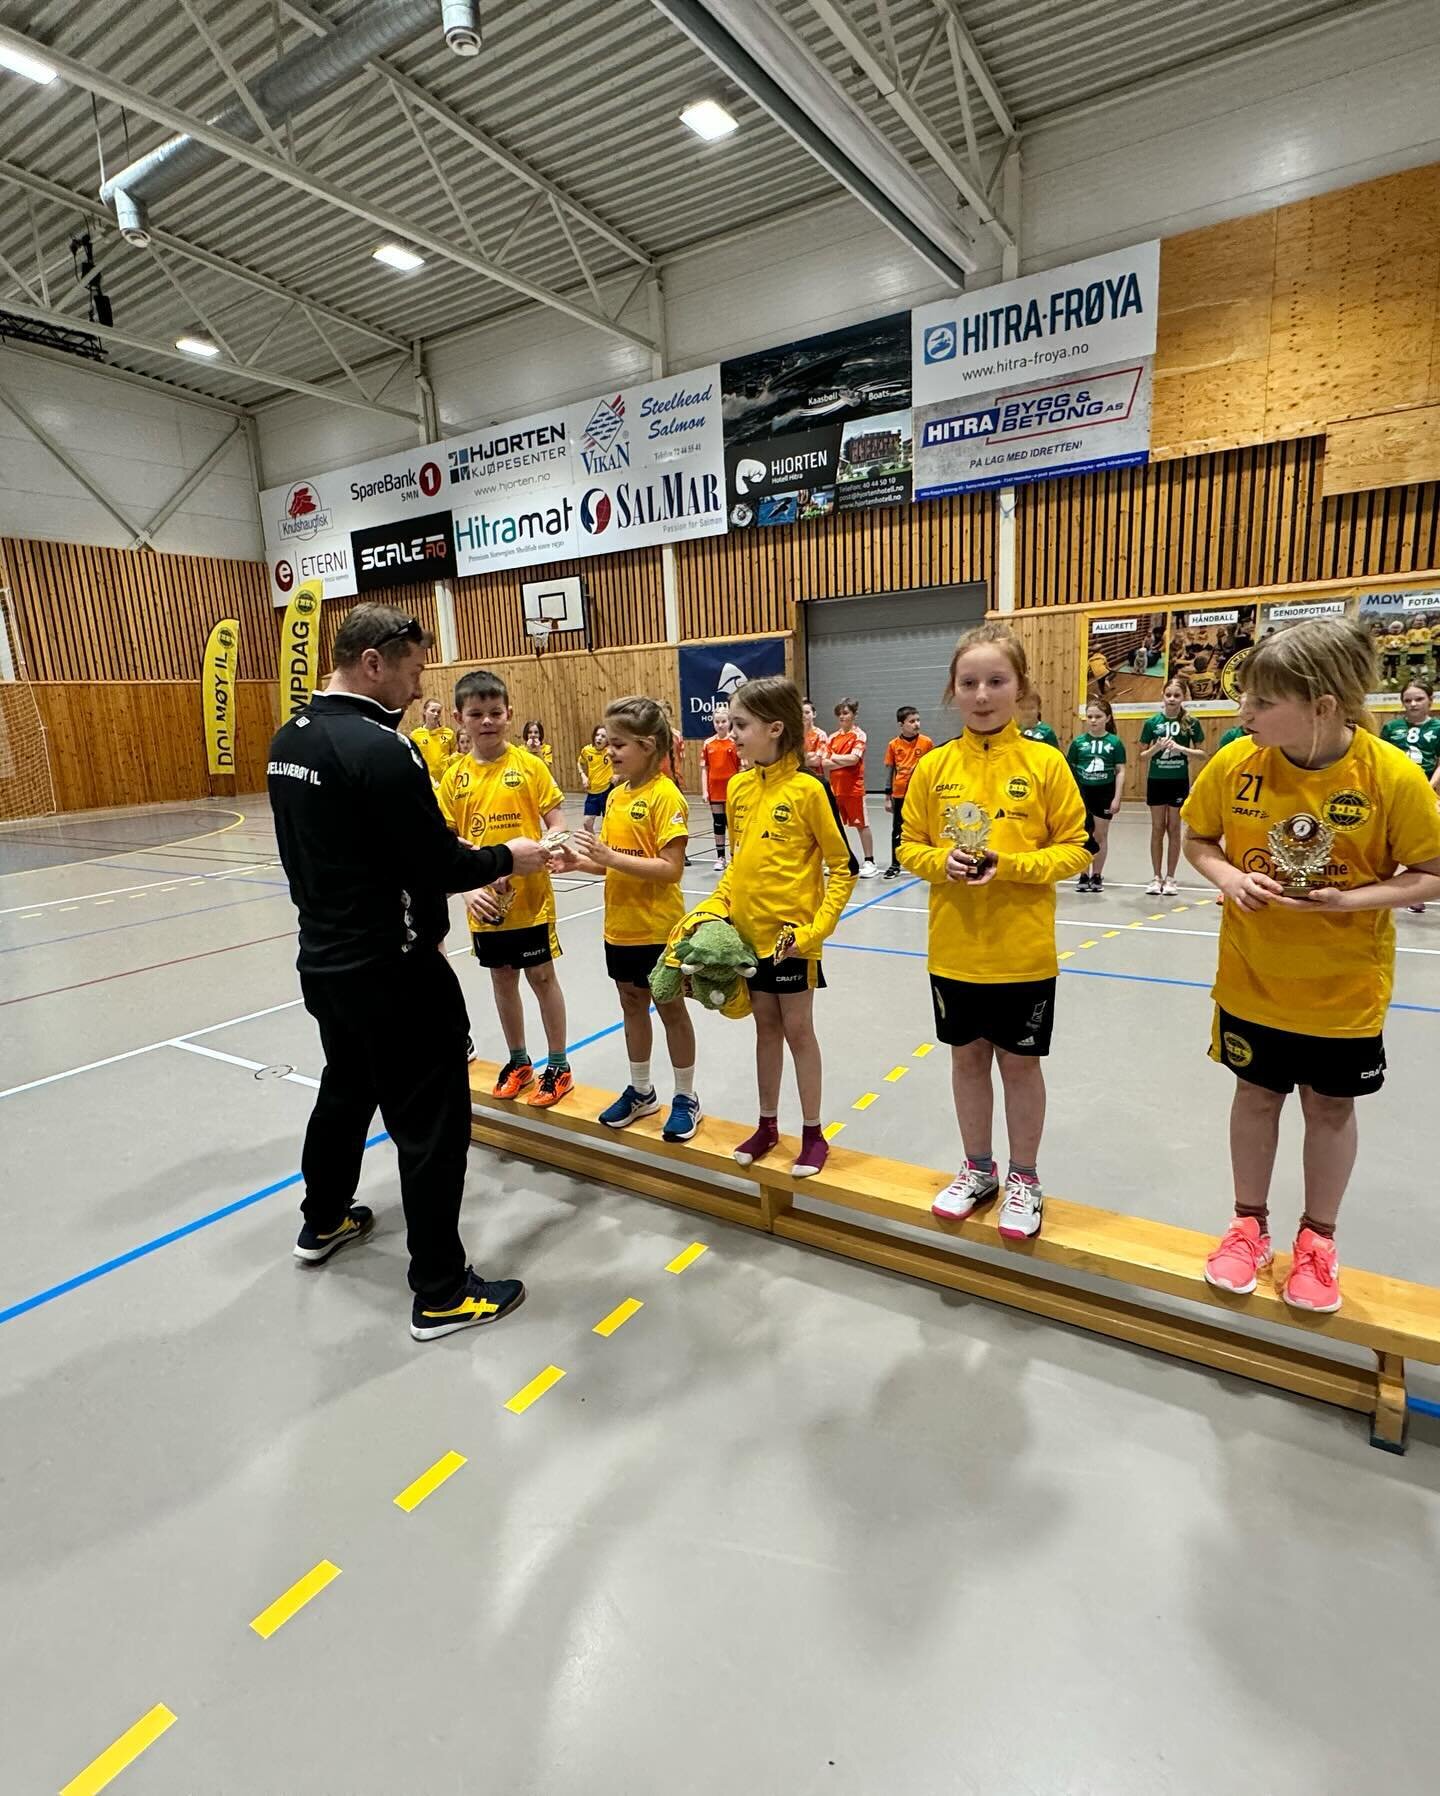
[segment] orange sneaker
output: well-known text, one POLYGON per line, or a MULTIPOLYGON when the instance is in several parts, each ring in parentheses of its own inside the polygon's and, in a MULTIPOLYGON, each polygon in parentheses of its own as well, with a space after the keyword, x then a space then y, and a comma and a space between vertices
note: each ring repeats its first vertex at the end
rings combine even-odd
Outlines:
POLYGON ((1334 1241, 1307 1228, 1302 1228, 1295 1239, 1292 1266, 1283 1291, 1284 1300, 1293 1307, 1315 1313, 1333 1313, 1342 1306, 1338 1282, 1338 1256, 1334 1241))
POLYGON ((556 1068, 548 1064, 542 1072, 537 1087, 526 1100, 529 1107, 548 1108, 557 1103, 573 1089, 574 1082, 570 1067, 556 1068))
POLYGON ((1262 1232, 1256 1218, 1236 1216, 1216 1248, 1207 1258, 1204 1270, 1206 1281, 1214 1287, 1240 1295, 1247 1295, 1255 1291, 1258 1273, 1268 1267, 1273 1257, 1270 1237, 1262 1232))
POLYGON ((522 1090, 532 1083, 534 1076, 533 1065, 527 1061, 514 1066, 503 1069, 493 1088, 493 1095, 498 1098, 512 1100, 517 1098, 522 1090))

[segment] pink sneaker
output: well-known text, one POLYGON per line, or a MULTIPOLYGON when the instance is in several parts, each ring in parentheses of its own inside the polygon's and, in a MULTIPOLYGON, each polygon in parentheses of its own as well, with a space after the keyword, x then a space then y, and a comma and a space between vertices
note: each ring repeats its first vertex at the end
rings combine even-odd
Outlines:
POLYGON ((1341 1296, 1338 1285, 1338 1256, 1334 1241, 1307 1228, 1301 1228, 1294 1243, 1292 1266, 1283 1291, 1284 1300, 1292 1307, 1315 1313, 1333 1313, 1341 1307, 1341 1296))
POLYGON ((1262 1232, 1256 1218, 1236 1216, 1217 1247, 1207 1258, 1204 1270, 1206 1281, 1214 1287, 1240 1295, 1247 1295, 1255 1291, 1258 1273, 1270 1265, 1273 1256, 1270 1236, 1262 1232))

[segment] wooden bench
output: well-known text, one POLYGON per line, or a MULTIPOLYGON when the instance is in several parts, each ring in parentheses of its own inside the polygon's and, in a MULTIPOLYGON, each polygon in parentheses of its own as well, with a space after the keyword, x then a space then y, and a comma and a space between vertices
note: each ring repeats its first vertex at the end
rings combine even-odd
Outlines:
POLYGON ((661 1140, 661 1114, 614 1132, 595 1119, 616 1094, 580 1085, 560 1104, 544 1112, 494 1098, 495 1064, 471 1063, 472 1135, 478 1143, 609 1184, 1366 1414, 1374 1446, 1403 1453, 1406 1427, 1405 1360, 1440 1365, 1440 1289, 1348 1267, 1343 1271, 1344 1307, 1334 1316, 1312 1316, 1289 1308, 1279 1295, 1289 1257, 1281 1254, 1250 1297, 1233 1297, 1206 1284, 1201 1269, 1213 1235, 1047 1196, 1042 1235, 1024 1244, 1005 1241, 998 1233, 994 1204, 959 1224, 935 1219, 929 1204, 952 1174, 833 1146, 823 1173, 798 1181, 787 1172, 799 1143, 785 1136, 770 1160, 742 1169, 731 1156, 747 1127, 706 1116, 692 1142, 671 1145, 661 1140), (1223 1315, 1282 1326, 1304 1344, 1279 1343, 1212 1318, 1133 1300, 1143 1292, 1157 1292, 1223 1315), (949 1239, 934 1246, 850 1220, 794 1209, 796 1196, 949 1239), (1127 1296, 1046 1278, 1033 1269, 1038 1263, 1128 1287, 1127 1296), (1373 1368, 1322 1350, 1339 1341, 1373 1353, 1373 1368), (954 1243, 991 1249, 986 1257, 956 1253, 954 1243))

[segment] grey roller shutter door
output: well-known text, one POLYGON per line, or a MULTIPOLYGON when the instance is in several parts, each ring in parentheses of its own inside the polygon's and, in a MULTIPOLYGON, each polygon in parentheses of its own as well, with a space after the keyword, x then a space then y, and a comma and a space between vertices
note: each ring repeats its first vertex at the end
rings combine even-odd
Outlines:
POLYGON ((884 748, 896 731, 895 711, 903 703, 919 707, 922 730, 939 744, 958 733, 954 714, 939 704, 956 638, 964 629, 984 618, 987 588, 980 583, 852 599, 816 601, 803 606, 809 694, 816 709, 818 726, 831 732, 836 726, 832 707, 841 696, 853 696, 861 701, 860 723, 867 733, 866 779, 868 791, 884 792, 884 748))

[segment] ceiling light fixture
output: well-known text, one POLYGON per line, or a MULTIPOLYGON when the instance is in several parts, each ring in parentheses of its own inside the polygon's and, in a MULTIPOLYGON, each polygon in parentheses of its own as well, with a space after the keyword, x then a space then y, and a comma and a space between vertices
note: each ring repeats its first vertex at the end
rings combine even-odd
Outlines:
POLYGON ((217 357, 220 353, 219 346, 207 339, 191 336, 183 336, 175 340, 175 347, 184 353, 207 359, 217 357))
POLYGON ((57 71, 49 65, 23 52, 0 45, 0 65, 40 85, 47 85, 57 78, 57 71))
POLYGON ((717 102, 711 99, 705 99, 688 105, 679 115, 682 123, 704 141, 713 142, 727 137, 738 128, 737 121, 717 102))
POLYGON ((373 251, 373 259, 400 271, 411 272, 425 265, 425 259, 412 250, 394 243, 384 243, 373 251))

